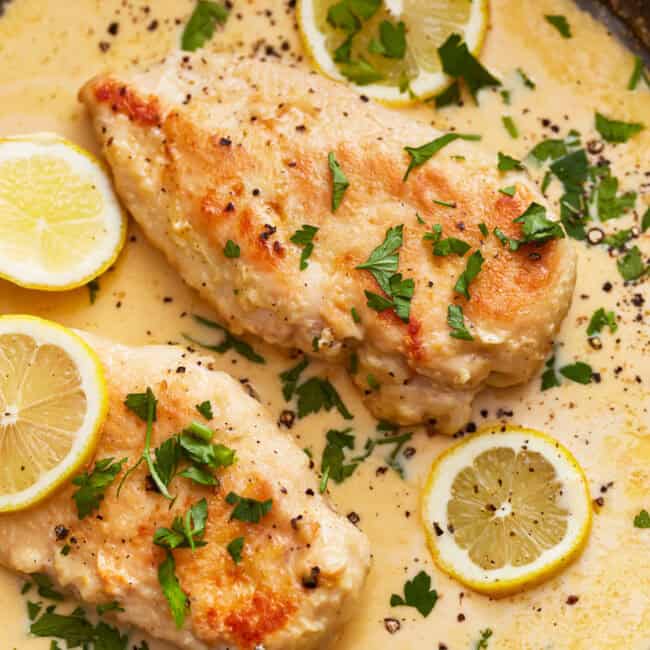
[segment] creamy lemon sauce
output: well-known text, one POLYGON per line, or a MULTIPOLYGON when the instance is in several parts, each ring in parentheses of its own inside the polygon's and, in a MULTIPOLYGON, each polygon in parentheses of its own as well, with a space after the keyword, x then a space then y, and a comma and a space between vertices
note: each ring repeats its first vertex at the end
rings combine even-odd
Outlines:
MULTIPOLYGON (((585 387, 565 380, 561 387, 542 393, 539 379, 513 390, 487 391, 475 402, 475 425, 502 420, 542 429, 564 442, 585 468, 594 498, 602 498, 585 554, 558 577, 519 596, 497 601, 471 593, 436 570, 430 559, 418 517, 418 496, 433 457, 452 440, 417 430, 410 444, 416 453, 405 461, 406 481, 386 467, 380 450, 340 486, 330 485, 332 500, 342 514, 356 513, 373 546, 374 563, 359 609, 332 646, 338 650, 474 648, 483 628, 493 629, 490 649, 647 648, 650 643, 650 532, 633 528, 633 516, 650 505, 650 393, 649 284, 626 288, 607 249, 579 243, 578 281, 573 306, 558 338, 558 354, 563 363, 585 360, 602 379, 585 387), (430 616, 424 620, 414 609, 389 607, 390 594, 402 592, 404 581, 423 569, 431 575, 440 598, 430 616), (602 349, 596 351, 588 343, 585 326, 598 307, 614 310, 620 316, 618 333, 602 333, 602 349), (398 620, 387 627, 385 618, 398 620)), ((482 59, 511 92, 512 105, 505 105, 498 91, 481 93, 480 104, 436 110, 429 104, 404 111, 439 128, 482 133, 484 147, 522 158, 538 140, 578 128, 585 142, 597 137, 593 124, 595 109, 617 119, 650 123, 650 93, 647 89, 625 90, 633 65, 632 56, 606 33, 606 29, 566 0, 540 0, 534 3, 493 0, 491 23, 482 59), (572 25, 573 39, 565 40, 542 18, 544 14, 564 14, 572 25), (521 135, 513 140, 502 126, 503 115, 512 116, 521 135), (535 92, 525 87, 515 71, 519 66, 537 83, 535 92)), ((34 0, 14 0, 0 20, 0 135, 53 130, 96 152, 97 148, 75 92, 87 78, 105 68, 157 60, 174 46, 194 3, 190 0, 157 0, 151 3, 86 0, 43 4, 34 0)), ((0 313, 31 313, 131 344, 182 342, 182 331, 208 338, 210 334, 191 323, 190 313, 212 314, 131 224, 129 242, 115 266, 99 280, 100 289, 92 306, 87 288, 60 294, 37 293, 0 282, 0 313)), ((307 64, 295 28, 295 9, 285 2, 235 0, 229 21, 210 43, 212 49, 264 56, 307 64)), ((285 353, 253 341, 269 362, 262 368, 230 354, 215 357, 216 365, 237 377, 248 379, 275 418, 285 407, 276 374, 293 364, 285 353)), ((30 638, 20 578, 0 572, 0 624, 4 648, 46 650, 50 640, 30 638)), ((626 144, 604 151, 623 188, 641 192, 639 207, 650 203, 650 128, 626 144)), ((319 462, 327 428, 342 428, 341 418, 334 412, 299 420, 290 432, 301 447, 310 447, 319 462)), ((355 415, 354 428, 360 445, 376 426, 341 369, 324 368, 355 415)), ((638 211, 606 227, 609 232, 638 222, 638 211)), ((646 254, 650 251, 650 232, 635 240, 646 254)))

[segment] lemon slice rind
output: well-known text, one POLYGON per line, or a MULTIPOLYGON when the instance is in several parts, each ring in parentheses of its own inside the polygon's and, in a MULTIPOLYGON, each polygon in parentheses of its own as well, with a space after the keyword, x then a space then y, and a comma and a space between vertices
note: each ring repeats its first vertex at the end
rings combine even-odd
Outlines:
MULTIPOLYGON (((81 425, 74 434, 74 440, 67 454, 53 467, 40 475, 38 481, 23 490, 7 494, 0 494, 0 512, 10 512, 24 509, 37 504, 69 479, 78 469, 84 465, 94 451, 100 432, 108 410, 108 398, 103 368, 97 355, 80 336, 64 327, 46 320, 26 315, 9 315, 0 317, 0 337, 7 335, 23 335, 32 339, 39 346, 47 345, 59 347, 74 363, 81 379, 80 386, 86 398, 86 411, 81 425)), ((8 463, 8 459, 4 457, 3 462, 8 463)))
POLYGON ((570 452, 550 436, 531 429, 499 426, 487 429, 448 449, 434 463, 422 494, 421 515, 429 548, 435 562, 441 570, 473 590, 494 597, 508 596, 540 583, 554 576, 579 556, 587 542, 592 522, 591 496, 584 471, 570 452), (474 459, 489 449, 507 447, 519 452, 524 444, 528 450, 540 453, 553 467, 562 485, 561 505, 569 511, 566 532, 560 543, 544 551, 530 564, 518 567, 510 565, 488 571, 473 562, 468 552, 457 544, 448 528, 447 506, 453 481, 461 470, 472 465, 474 459))
MULTIPOLYGON (((34 259, 38 256, 23 255, 13 246, 0 238, 0 277, 25 288, 47 291, 62 291, 82 286, 103 273, 114 263, 125 243, 127 227, 127 219, 112 186, 108 169, 104 163, 82 148, 54 133, 36 133, 0 138, 0 164, 27 161, 36 157, 43 157, 66 164, 72 173, 91 184, 101 197, 103 209, 97 220, 101 221, 102 235, 93 242, 93 246, 75 260, 71 254, 70 266, 60 271, 44 268, 34 259)), ((75 242, 72 236, 69 243, 71 252, 75 249, 75 242)), ((0 198, 0 216, 4 210, 0 198)), ((75 216, 71 215, 71 224, 75 216)))
MULTIPOLYGON (((357 85, 345 78, 340 72, 327 48, 325 34, 318 29, 315 14, 314 0, 299 0, 297 12, 299 29, 305 49, 316 68, 323 74, 335 80, 348 83, 359 92, 387 104, 397 106, 410 104, 416 101, 423 101, 441 93, 454 81, 442 72, 428 72, 420 69, 418 75, 410 83, 411 96, 408 92, 401 92, 397 86, 379 84, 357 85)), ((488 24, 489 10, 488 0, 475 0, 471 5, 470 15, 462 35, 470 51, 474 56, 478 56, 482 48, 488 24)))

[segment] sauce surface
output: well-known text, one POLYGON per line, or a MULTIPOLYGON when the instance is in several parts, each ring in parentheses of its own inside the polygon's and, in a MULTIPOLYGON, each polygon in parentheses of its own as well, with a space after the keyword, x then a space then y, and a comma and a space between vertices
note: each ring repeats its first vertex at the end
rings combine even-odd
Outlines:
MULTIPOLYGON (((453 441, 417 430, 410 444, 416 453, 404 461, 405 481, 388 468, 380 449, 341 485, 330 484, 331 498, 342 514, 356 513, 373 546, 373 567, 358 610, 332 646, 336 650, 474 648, 483 628, 493 629, 490 649, 647 648, 650 643, 650 532, 633 528, 632 519, 642 508, 650 508, 650 390, 650 295, 647 282, 626 287, 607 248, 578 242, 578 280, 573 305, 556 343, 560 363, 586 361, 601 379, 585 387, 565 380, 561 387, 541 393, 539 379, 515 389, 484 391, 474 405, 475 426, 502 421, 538 428, 556 437, 574 453, 588 476, 594 499, 602 498, 584 556, 554 579, 521 595, 497 601, 470 592, 438 571, 431 561, 419 521, 419 492, 433 457, 453 441), (388 599, 422 568, 429 573, 441 599, 426 620, 411 608, 390 608, 388 599), (615 335, 603 330, 601 350, 592 349, 585 333, 590 316, 599 307, 617 312, 619 328, 615 335), (389 634, 386 618, 399 620, 400 630, 389 634)), ((429 104, 402 110, 438 128, 481 133, 485 148, 522 158, 543 138, 564 137, 571 128, 579 130, 585 143, 598 137, 593 125, 595 109, 615 119, 650 123, 650 90, 627 91, 633 57, 590 17, 568 0, 540 0, 534 3, 491 0, 491 26, 481 59, 511 93, 511 105, 505 105, 498 90, 481 93, 480 104, 436 110, 429 104), (572 27, 573 39, 563 39, 543 18, 545 14, 564 14, 572 27), (509 114, 519 127, 519 139, 511 139, 501 122, 509 114), (533 92, 522 83, 516 69, 521 67, 537 86, 533 92)), ((13 0, 0 20, 0 135, 53 130, 96 152, 97 148, 76 93, 82 83, 100 70, 156 61, 178 43, 179 34, 194 6, 193 0, 157 0, 151 4, 114 0, 79 0, 74 3, 42 3, 35 0, 13 0)), ((91 305, 87 288, 59 294, 26 291, 0 281, 0 313, 31 313, 130 344, 183 342, 182 332, 206 338, 210 335, 191 322, 191 313, 212 314, 131 224, 128 242, 115 267, 100 278, 96 302, 91 305)), ((274 58, 308 65, 295 28, 295 3, 269 0, 236 0, 228 22, 213 38, 208 49, 274 58)), ((640 193, 636 211, 603 228, 608 232, 637 224, 650 199, 650 131, 650 127, 624 145, 608 146, 604 152, 624 190, 640 193)), ((262 369, 230 353, 214 358, 216 366, 252 384, 275 419, 285 407, 277 374, 295 364, 286 353, 252 341, 268 360, 262 369)), ((24 598, 19 595, 22 579, 0 571, 0 594, 3 649, 46 650, 50 640, 29 638, 24 598)), ((290 433, 320 461, 326 430, 343 425, 335 411, 298 420, 290 433)), ((359 443, 374 434, 376 422, 367 413, 342 369, 322 367, 355 415, 354 428, 359 443)), ((650 251, 650 230, 635 241, 646 254, 650 251)), ((553 186, 548 194, 555 209, 559 194, 553 186)), ((165 645, 152 642, 151 650, 162 650, 165 645)), ((530 170, 541 181, 541 170, 530 170)))

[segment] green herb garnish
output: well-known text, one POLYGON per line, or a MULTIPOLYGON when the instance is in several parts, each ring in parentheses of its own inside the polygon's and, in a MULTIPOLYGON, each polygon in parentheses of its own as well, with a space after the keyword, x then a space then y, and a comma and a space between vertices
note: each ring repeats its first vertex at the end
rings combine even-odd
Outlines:
POLYGON ((451 329, 450 336, 454 338, 470 341, 474 340, 472 335, 470 333, 465 324, 463 311, 461 306, 452 304, 448 306, 447 324, 451 329))
POLYGON ((438 595, 436 591, 431 589, 431 578, 425 571, 421 571, 411 580, 407 580, 404 585, 404 595, 393 594, 390 599, 390 607, 403 606, 414 607, 423 617, 427 617, 433 609, 437 601, 438 595))
POLYGON ((570 380, 584 385, 591 383, 593 372, 591 366, 583 362, 578 361, 576 363, 564 366, 559 369, 560 374, 570 380))
POLYGON ((235 506, 232 511, 230 516, 230 520, 238 520, 244 522, 257 524, 265 516, 272 510, 272 499, 261 501, 250 498, 242 497, 231 491, 226 498, 226 502, 231 505, 235 506))
POLYGON ((239 246, 234 241, 229 239, 227 241, 223 251, 226 258, 239 258, 241 251, 239 246))
POLYGON ((644 263, 642 255, 638 246, 635 246, 626 253, 617 259, 617 267, 621 276, 627 281, 632 281, 638 279, 648 272, 648 268, 644 263))
POLYGON ((454 291, 462 295, 468 300, 470 299, 469 288, 470 283, 476 278, 481 269, 484 259, 480 251, 477 250, 468 258, 465 270, 460 275, 454 287, 454 291))
POLYGON ((379 54, 388 58, 399 59, 403 59, 406 52, 405 24, 401 21, 396 24, 385 20, 379 24, 379 40, 372 39, 368 47, 370 53, 379 54))
POLYGON ((562 36, 564 38, 568 39, 572 37, 571 29, 569 24, 565 16, 561 15, 545 15, 546 21, 554 27, 562 36))
POLYGON ((72 497, 76 503, 79 519, 83 519, 94 511, 98 509, 107 489, 115 480, 127 458, 115 462, 113 457, 97 461, 91 473, 86 472, 72 479, 72 483, 80 488, 73 493, 72 497))
POLYGON ((195 406, 196 410, 208 421, 213 419, 213 414, 211 402, 208 400, 206 400, 195 406))
POLYGON ((245 537, 237 537, 230 542, 227 546, 227 550, 233 561, 236 564, 240 563, 242 558, 242 553, 245 541, 245 537))
POLYGON ((516 124, 511 116, 502 116, 502 122, 504 127, 508 133, 513 139, 517 139, 519 137, 519 133, 516 124))
POLYGON ((204 45, 213 35, 217 24, 224 24, 228 18, 229 12, 227 8, 220 4, 206 0, 199 0, 189 20, 184 29, 181 39, 181 49, 187 51, 195 51, 204 45))
POLYGON ((155 545, 172 550, 176 548, 191 548, 193 552, 197 547, 205 546, 206 542, 201 539, 204 537, 208 513, 207 502, 205 498, 192 505, 186 512, 184 516, 176 516, 173 521, 171 528, 161 527, 155 531, 153 540, 155 545))
POLYGON ((422 165, 432 158, 435 154, 455 140, 478 141, 482 136, 470 134, 462 134, 453 132, 445 134, 420 147, 404 147, 405 151, 409 154, 411 160, 403 178, 403 182, 407 180, 412 170, 422 165))
POLYGON ((167 550, 166 559, 158 566, 158 578, 164 595, 167 600, 177 628, 182 629, 189 604, 187 596, 182 589, 175 573, 175 561, 171 551, 167 550))
POLYGON ((541 390, 544 391, 554 387, 558 387, 562 384, 556 374, 555 367, 555 355, 548 359, 545 365, 545 369, 542 375, 541 390))
POLYGON ((608 327, 611 333, 615 333, 618 328, 616 321, 616 317, 614 311, 605 311, 605 309, 601 307, 594 312, 590 320, 587 330, 587 336, 591 337, 601 333, 601 332, 604 327, 608 327))
POLYGON ((522 162, 508 155, 498 152, 498 167, 499 171, 506 172, 516 170, 520 170, 524 169, 522 162))
POLYGON ((614 143, 622 143, 627 142, 630 138, 644 129, 643 123, 630 123, 609 119, 597 111, 595 119, 596 129, 607 142, 614 143))
POLYGON ((639 514, 635 516, 633 521, 634 527, 645 529, 650 528, 650 515, 647 510, 644 509, 639 512, 639 514))
POLYGON ((291 242, 302 247, 302 251, 300 259, 300 271, 305 270, 308 266, 307 260, 312 254, 314 247, 313 240, 319 229, 317 227, 309 225, 303 225, 301 229, 295 232, 290 239, 291 242))
POLYGON ((332 197, 331 206, 332 212, 335 212, 342 200, 345 192, 349 186, 349 182, 335 156, 333 152, 328 153, 328 163, 332 178, 332 197))

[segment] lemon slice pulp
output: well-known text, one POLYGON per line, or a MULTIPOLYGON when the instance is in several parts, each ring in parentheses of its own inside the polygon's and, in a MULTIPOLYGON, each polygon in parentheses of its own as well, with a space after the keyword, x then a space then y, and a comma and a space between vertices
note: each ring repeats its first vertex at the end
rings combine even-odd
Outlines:
POLYGON ((2 316, 0 320, 0 463, 0 512, 19 510, 38 502, 62 483, 84 463, 93 450, 107 411, 107 395, 102 366, 95 354, 78 335, 56 324, 30 316, 2 316))
POLYGON ((478 56, 488 24, 488 0, 383 0, 380 8, 367 20, 361 15, 352 20, 348 30, 333 25, 328 15, 333 7, 344 4, 354 12, 374 3, 358 0, 300 0, 298 11, 298 24, 306 48, 318 69, 326 75, 338 80, 350 79, 349 69, 340 54, 348 47, 347 60, 368 62, 377 75, 363 75, 358 72, 352 76, 352 84, 366 95, 391 104, 406 104, 418 99, 425 99, 440 93, 449 85, 450 80, 442 71, 437 49, 454 33, 463 37, 472 53, 478 56), (406 53, 402 58, 391 58, 373 47, 380 39, 381 23, 386 21, 396 25, 401 21, 405 25, 406 53))
POLYGON ((108 175, 101 163, 77 146, 54 134, 34 134, 0 139, 0 276, 21 286, 43 290, 57 291, 81 286, 100 274, 114 262, 124 243, 126 231, 126 218, 113 191, 108 175))
POLYGON ((498 428, 486 430, 451 448, 435 461, 423 494, 422 517, 433 558, 442 570, 472 589, 496 597, 512 594, 551 577, 579 555, 586 543, 590 529, 592 512, 590 493, 584 473, 572 454, 558 442, 542 433, 518 427, 498 428))

